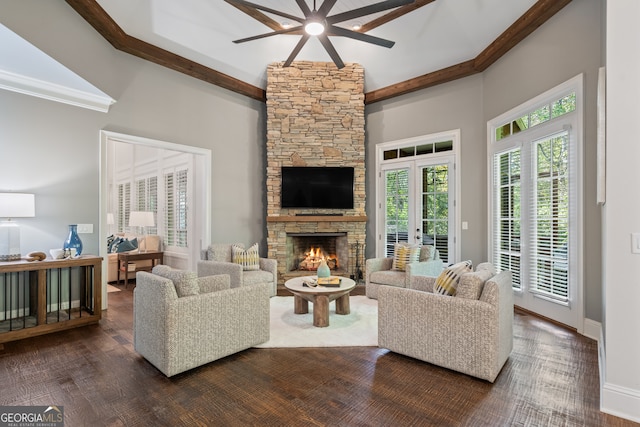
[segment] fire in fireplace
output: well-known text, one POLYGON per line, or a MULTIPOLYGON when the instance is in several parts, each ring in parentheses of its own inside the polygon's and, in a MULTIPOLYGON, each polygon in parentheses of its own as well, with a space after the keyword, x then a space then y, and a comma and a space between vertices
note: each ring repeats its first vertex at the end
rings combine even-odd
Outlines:
POLYGON ((323 259, 325 260, 330 270, 334 270, 339 267, 337 255, 333 254, 325 254, 321 247, 316 248, 312 247, 309 251, 304 254, 305 255, 298 265, 298 270, 304 270, 315 271, 318 267, 323 259))
POLYGON ((347 270, 348 259, 349 255, 347 241, 347 233, 287 233, 287 271, 316 271, 323 257, 331 271, 347 270))

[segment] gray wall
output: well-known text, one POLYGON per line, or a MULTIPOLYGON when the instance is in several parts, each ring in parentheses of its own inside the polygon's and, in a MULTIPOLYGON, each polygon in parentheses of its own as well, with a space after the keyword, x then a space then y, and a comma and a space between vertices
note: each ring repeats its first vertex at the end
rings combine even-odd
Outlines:
MULTIPOLYGON (((264 176, 265 164, 265 113, 263 104, 161 67, 115 50, 64 2, 43 0, 2 0, 0 7, 3 24, 117 100, 108 114, 95 112, 0 90, 0 191, 23 191, 36 193, 36 217, 22 220, 23 252, 59 247, 66 236, 68 223, 94 223, 94 235, 82 235, 87 253, 98 253, 99 130, 103 129, 203 148, 212 149, 212 241, 258 242, 266 249, 264 176)), ((469 229, 461 233, 462 257, 476 262, 487 259, 486 121, 511 108, 582 72, 586 73, 585 204, 585 317, 601 321, 600 213, 595 203, 595 121, 597 68, 601 65, 601 6, 599 0, 575 0, 484 73, 368 106, 367 111, 367 193, 368 232, 371 237, 375 228, 374 196, 375 144, 451 129, 461 129, 462 221, 469 222, 469 229)), ((367 240, 367 256, 374 255, 375 241, 367 240)))
POLYGON ((367 106, 367 202, 368 227, 367 257, 375 256, 374 232, 376 219, 374 207, 375 183, 375 144, 457 128, 461 128, 462 221, 468 221, 469 229, 461 232, 462 259, 472 259, 475 263, 487 259, 487 161, 486 122, 491 119, 561 83, 581 73, 585 73, 585 167, 584 197, 585 239, 583 243, 585 251, 585 317, 597 321, 602 321, 601 251, 600 210, 596 203, 596 94, 598 69, 602 64, 602 6, 600 0, 576 0, 571 3, 482 74, 367 106))
POLYGON ((456 167, 461 167, 461 221, 469 222, 469 230, 462 230, 461 243, 461 259, 472 259, 475 264, 487 259, 487 217, 486 182, 487 166, 485 141, 482 111, 482 76, 477 75, 386 101, 367 106, 366 129, 367 210, 368 217, 366 250, 368 258, 375 256, 375 225, 376 221, 375 202, 375 152, 377 144, 428 134, 456 129, 460 129, 461 139, 460 144, 461 164, 456 167))
POLYGON ((106 114, 15 93, 0 89, 0 191, 22 191, 36 193, 36 217, 22 219, 22 253, 60 247, 67 234, 67 223, 94 223, 94 233, 81 235, 87 253, 97 254, 99 242, 99 133, 102 129, 208 149, 212 149, 212 241, 253 243, 258 241, 265 245, 264 202, 264 104, 117 51, 63 1, 27 0, 3 0, 0 4, 0 14, 3 24, 118 101, 106 114))

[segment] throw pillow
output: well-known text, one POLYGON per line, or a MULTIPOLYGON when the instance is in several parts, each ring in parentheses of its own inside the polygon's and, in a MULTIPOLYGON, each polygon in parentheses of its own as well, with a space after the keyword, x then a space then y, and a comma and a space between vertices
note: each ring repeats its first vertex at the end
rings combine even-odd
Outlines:
POLYGON ((116 247, 116 252, 120 253, 121 252, 125 252, 137 249, 138 247, 137 239, 135 238, 131 240, 126 239, 122 239, 118 245, 116 247))
POLYGON ((419 261, 420 251, 421 249, 419 245, 411 245, 404 243, 396 243, 394 246, 394 256, 392 266, 392 270, 405 271, 408 264, 419 261))
POLYGON ((419 261, 420 259, 421 263, 423 261, 427 261, 433 259, 435 254, 435 247, 431 245, 423 245, 421 248, 419 261))
POLYGON ((172 280, 178 297, 190 296, 199 294, 199 286, 196 273, 194 272, 180 270, 171 268, 170 266, 164 265, 158 265, 152 268, 152 273, 165 278, 172 280))
POLYGON ((239 264, 243 267, 243 271, 254 271, 260 269, 259 262, 258 243, 255 243, 246 250, 238 245, 232 245, 232 262, 238 264, 239 264))
POLYGON ((436 280, 434 288, 434 293, 444 295, 455 296, 460 278, 464 273, 472 272, 472 261, 468 260, 454 264, 452 266, 445 268, 436 280))

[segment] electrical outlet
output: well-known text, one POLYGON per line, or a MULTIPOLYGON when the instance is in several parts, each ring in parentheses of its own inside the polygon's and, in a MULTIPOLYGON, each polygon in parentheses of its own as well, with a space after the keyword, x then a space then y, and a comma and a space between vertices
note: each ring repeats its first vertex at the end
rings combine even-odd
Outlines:
POLYGON ((77 227, 77 231, 78 233, 89 234, 93 233, 93 224, 78 224, 77 227))

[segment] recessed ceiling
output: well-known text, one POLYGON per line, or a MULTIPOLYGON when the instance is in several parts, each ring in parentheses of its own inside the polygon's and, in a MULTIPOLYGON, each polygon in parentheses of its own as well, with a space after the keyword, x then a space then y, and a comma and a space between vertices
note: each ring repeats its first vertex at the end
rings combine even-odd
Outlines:
MULTIPOLYGON (((360 63, 365 71, 365 105, 482 72, 573 0, 416 0, 412 3, 371 16, 372 21, 363 22, 363 32, 372 36, 395 41, 395 46, 391 49, 344 37, 329 37, 345 63, 360 63)), ((117 49, 207 82, 261 101, 266 101, 266 70, 269 63, 284 63, 301 36, 292 34, 274 36, 239 44, 232 41, 279 29, 276 15, 268 16, 260 11, 234 1, 235 6, 222 0, 64 0, 117 49)), ((306 1, 309 8, 313 8, 313 0, 256 0, 250 3, 304 17, 298 4, 306 1)), ((296 60, 327 62, 333 61, 318 40, 310 40, 297 55, 296 60)), ((344 12, 374 4, 363 0, 338 0, 330 14, 344 12)))
MULTIPOLYGON (((342 37, 330 38, 344 62, 360 63, 365 71, 365 93, 407 80, 475 58, 514 22, 535 4, 536 0, 436 0, 372 30, 368 34, 395 41, 395 45, 390 49, 342 37)), ((232 41, 273 30, 230 4, 219 0, 98 0, 99 4, 127 34, 260 88, 266 88, 266 69, 268 64, 285 60, 298 42, 300 35, 279 35, 236 45, 232 41)), ((312 37, 299 53, 295 60, 331 62, 331 59, 316 38, 312 37)), ((257 4, 303 18, 302 12, 294 0, 252 0, 257 4)), ((338 0, 330 13, 339 13, 372 4, 371 0, 338 0)), ((388 12, 384 12, 358 19, 359 23, 364 24, 388 12)), ((280 16, 264 13, 278 23, 284 21, 280 16)), ((341 26, 349 27, 356 22, 346 21, 341 26)), ((313 1, 307 0, 308 7, 313 8, 313 1)), ((317 8, 321 6, 322 0, 317 0, 317 8)))

